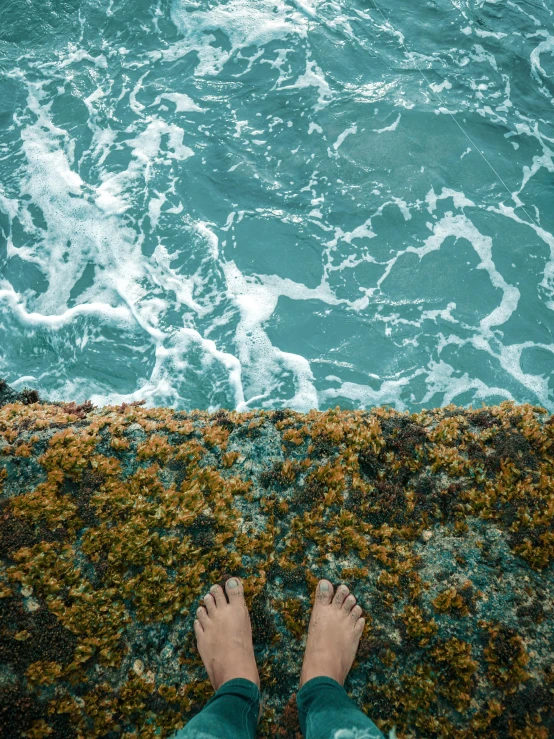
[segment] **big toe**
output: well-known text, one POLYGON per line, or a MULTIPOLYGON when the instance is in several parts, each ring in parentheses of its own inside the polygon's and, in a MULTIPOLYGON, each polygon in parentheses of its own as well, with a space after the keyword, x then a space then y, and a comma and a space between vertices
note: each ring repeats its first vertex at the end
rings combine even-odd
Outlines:
POLYGON ((242 583, 237 577, 231 577, 225 584, 225 590, 228 596, 230 605, 239 604, 244 604, 244 591, 242 583))
POLYGON ((330 603, 333 596, 333 585, 327 580, 324 579, 319 581, 317 588, 316 595, 316 602, 321 604, 326 605, 330 603))

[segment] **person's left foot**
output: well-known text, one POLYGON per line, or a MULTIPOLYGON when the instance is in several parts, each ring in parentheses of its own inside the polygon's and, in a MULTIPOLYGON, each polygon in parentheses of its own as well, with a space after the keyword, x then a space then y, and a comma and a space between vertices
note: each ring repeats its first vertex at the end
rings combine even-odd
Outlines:
POLYGON ((198 608, 194 625, 194 629, 200 654, 212 685, 216 691, 227 681, 236 678, 244 678, 260 685, 259 677, 254 655, 251 624, 245 600, 242 584, 238 578, 232 577, 225 583, 225 593, 219 585, 214 585, 204 599, 204 605, 198 608))

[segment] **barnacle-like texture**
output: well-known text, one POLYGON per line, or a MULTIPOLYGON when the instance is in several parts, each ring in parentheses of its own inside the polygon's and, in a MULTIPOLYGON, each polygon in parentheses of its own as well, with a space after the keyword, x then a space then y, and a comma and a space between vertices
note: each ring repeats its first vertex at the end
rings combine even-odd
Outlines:
POLYGON ((89 404, 41 404, 36 396, 12 396, 6 388, 0 413, 0 724, 7 737, 145 738, 169 736, 199 710, 212 693, 194 645, 192 623, 196 607, 210 585, 236 573, 244 579, 262 680, 267 696, 259 732, 261 737, 298 737, 299 729, 294 701, 313 590, 319 577, 349 584, 367 613, 367 627, 346 689, 385 732, 395 727, 398 739, 427 738, 546 739, 554 735, 554 423, 541 408, 508 404, 474 410, 451 407, 408 415, 381 408, 371 411, 186 413, 128 405, 95 409, 89 404))

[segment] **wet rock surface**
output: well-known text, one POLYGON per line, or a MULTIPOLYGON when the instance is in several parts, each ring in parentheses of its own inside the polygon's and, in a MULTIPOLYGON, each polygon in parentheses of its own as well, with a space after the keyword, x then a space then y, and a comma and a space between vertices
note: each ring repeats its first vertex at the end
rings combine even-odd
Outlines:
POLYGON ((259 731, 261 737, 300 736, 293 696, 298 680, 313 589, 320 576, 348 584, 367 613, 367 625, 356 662, 345 687, 385 732, 396 726, 397 737, 502 737, 546 739, 554 734, 554 422, 542 409, 508 404, 475 410, 452 407, 409 415, 382 408, 367 412, 338 411, 318 412, 185 413, 133 405, 95 409, 89 404, 48 404, 14 396, 0 385, 0 722, 5 737, 167 737, 199 711, 212 692, 193 642, 192 623, 196 607, 210 585, 236 573, 245 580, 265 701, 259 731))

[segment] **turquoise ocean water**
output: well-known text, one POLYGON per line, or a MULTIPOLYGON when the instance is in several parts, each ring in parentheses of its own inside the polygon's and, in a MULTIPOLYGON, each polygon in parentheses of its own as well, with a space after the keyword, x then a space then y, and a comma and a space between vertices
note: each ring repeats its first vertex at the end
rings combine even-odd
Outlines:
POLYGON ((554 406, 554 7, 548 0, 212 0, 8 0, 1 4, 0 51, 0 375, 16 387, 34 386, 50 399, 91 400, 98 403, 138 400, 184 408, 367 407, 388 402, 399 409, 514 400, 554 406))

